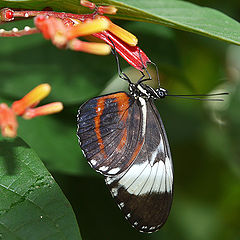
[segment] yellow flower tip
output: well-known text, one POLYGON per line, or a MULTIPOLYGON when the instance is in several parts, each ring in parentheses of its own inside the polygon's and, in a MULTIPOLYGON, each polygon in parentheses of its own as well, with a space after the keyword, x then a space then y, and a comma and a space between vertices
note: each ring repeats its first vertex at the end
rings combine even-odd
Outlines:
POLYGON ((59 112, 63 110, 63 104, 60 102, 55 102, 53 103, 47 104, 43 106, 36 108, 31 108, 27 109, 23 115, 21 116, 25 119, 31 119, 38 116, 41 116, 53 114, 59 112))
POLYGON ((88 50, 89 53, 99 55, 107 55, 111 53, 111 48, 108 44, 100 43, 89 43, 88 50))
POLYGON ((109 20, 108 20, 104 17, 100 17, 92 20, 89 20, 81 24, 76 25, 69 29, 68 33, 67 31, 68 39, 69 40, 74 39, 74 38, 86 35, 90 35, 96 33, 101 32, 108 29, 109 27, 109 20))
POLYGON ((10 137, 12 138, 16 136, 17 134, 18 123, 17 122, 15 113, 4 103, 3 103, 1 104, 0 105, 0 124, 2 135, 5 137, 10 137))
POLYGON ((93 10, 94 9, 96 8, 96 5, 93 3, 89 1, 85 0, 80 0, 80 4, 85 7, 87 7, 93 10))
POLYGON ((75 51, 81 51, 93 54, 100 55, 107 55, 111 53, 111 47, 107 44, 103 43, 99 43, 85 42, 81 41, 78 39, 74 39, 70 41, 68 45, 69 48, 75 51))
POLYGON ((109 20, 110 24, 108 30, 125 42, 131 46, 136 46, 138 42, 138 39, 131 33, 124 29, 113 23, 109 20))
POLYGON ((113 6, 101 6, 99 7, 98 8, 98 13, 103 14, 109 14, 113 15, 117 13, 117 8, 113 6))
POLYGON ((26 110, 28 108, 34 105, 38 102, 45 98, 50 92, 51 90, 51 88, 49 84, 40 84, 32 90, 20 100, 16 101, 12 104, 12 110, 18 115, 22 115, 26 110))

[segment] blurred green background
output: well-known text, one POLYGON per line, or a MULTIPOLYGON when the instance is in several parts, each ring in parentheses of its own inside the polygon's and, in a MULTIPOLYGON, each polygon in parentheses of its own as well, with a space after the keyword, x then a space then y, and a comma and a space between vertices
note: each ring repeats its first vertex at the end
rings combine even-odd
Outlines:
MULTIPOLYGON (((138 37, 140 47, 159 68, 161 85, 174 94, 186 94, 209 93, 213 91, 226 91, 230 93, 223 102, 214 103, 180 99, 168 97, 156 102, 166 129, 171 148, 175 174, 175 194, 172 208, 168 221, 159 232, 148 235, 136 232, 126 221, 109 193, 102 177, 94 172, 88 165, 78 145, 76 134, 76 115, 79 106, 89 98, 108 92, 121 90, 126 87, 118 76, 114 56, 97 56, 57 49, 40 35, 28 36, 20 38, 0 38, 0 101, 9 103, 21 97, 38 84, 48 82, 52 87, 52 93, 42 102, 63 101, 65 108, 60 114, 37 118, 30 121, 19 119, 18 135, 35 150, 62 189, 72 206, 77 217, 83 239, 91 240, 96 239, 152 239, 205 240, 222 239, 235 240, 240 239, 240 115, 239 107, 240 101, 240 47, 193 34, 145 23, 118 21, 119 25, 130 31, 138 37)), ((240 2, 235 0, 225 1, 191 1, 197 4, 217 9, 238 20, 240 19, 240 2)), ((135 71, 121 59, 123 69, 134 78, 135 71)), ((20 21, 17 26, 32 25, 32 21, 20 21)), ((3 28, 11 28, 14 24, 8 24, 3 28)))

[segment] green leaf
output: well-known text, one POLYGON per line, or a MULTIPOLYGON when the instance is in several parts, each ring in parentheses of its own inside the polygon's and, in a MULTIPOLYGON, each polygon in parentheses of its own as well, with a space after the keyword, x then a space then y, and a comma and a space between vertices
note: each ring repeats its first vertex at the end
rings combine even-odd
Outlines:
POLYGON ((0 198, 0 238, 4 240, 17 240, 22 239, 26 240, 45 239, 58 240, 62 239, 77 240, 81 239, 76 220, 70 204, 54 180, 36 154, 28 145, 19 138, 12 140, 0 140, 0 187, 1 191, 0 198))
MULTIPOLYGON (((154 0, 150 1, 142 0, 125 0, 121 1, 103 0, 101 1, 93 1, 99 5, 104 4, 108 4, 118 7, 118 12, 116 18, 156 23, 182 30, 196 33, 213 38, 240 45, 240 24, 236 21, 224 14, 216 10, 205 7, 201 7, 191 3, 183 1, 171 0, 154 0)), ((41 9, 48 6, 56 10, 77 13, 83 13, 87 11, 86 9, 79 5, 79 1, 75 0, 61 1, 57 0, 47 1, 36 1, 17 0, 13 1, 6 1, 1 3, 0 7, 13 7, 37 9, 41 9)))
POLYGON ((183 1, 169 0, 156 0, 151 2, 143 0, 122 0, 122 4, 117 1, 109 1, 109 4, 115 5, 119 9, 118 13, 120 18, 129 19, 127 20, 143 21, 161 24, 163 25, 181 30, 192 32, 233 43, 240 45, 240 24, 236 21, 220 12, 216 10, 205 7, 201 7, 191 3, 183 1))

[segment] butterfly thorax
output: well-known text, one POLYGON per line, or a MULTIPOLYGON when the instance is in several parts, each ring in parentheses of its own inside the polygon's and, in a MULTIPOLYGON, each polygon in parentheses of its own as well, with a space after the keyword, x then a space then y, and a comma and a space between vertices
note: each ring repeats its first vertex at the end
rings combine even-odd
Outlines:
POLYGON ((136 99, 140 97, 142 97, 148 99, 157 99, 164 98, 166 95, 167 97, 167 90, 163 88, 159 87, 160 88, 155 89, 145 84, 141 83, 135 83, 137 84, 132 83, 130 84, 129 85, 129 90, 131 95, 136 99))

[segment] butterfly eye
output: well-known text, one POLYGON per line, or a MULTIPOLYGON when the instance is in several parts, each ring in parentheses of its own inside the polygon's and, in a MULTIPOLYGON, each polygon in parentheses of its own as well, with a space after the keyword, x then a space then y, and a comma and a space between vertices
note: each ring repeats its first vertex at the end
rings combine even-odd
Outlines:
POLYGON ((163 88, 159 88, 157 89, 156 90, 156 91, 158 95, 159 98, 164 98, 167 94, 167 90, 163 88))

